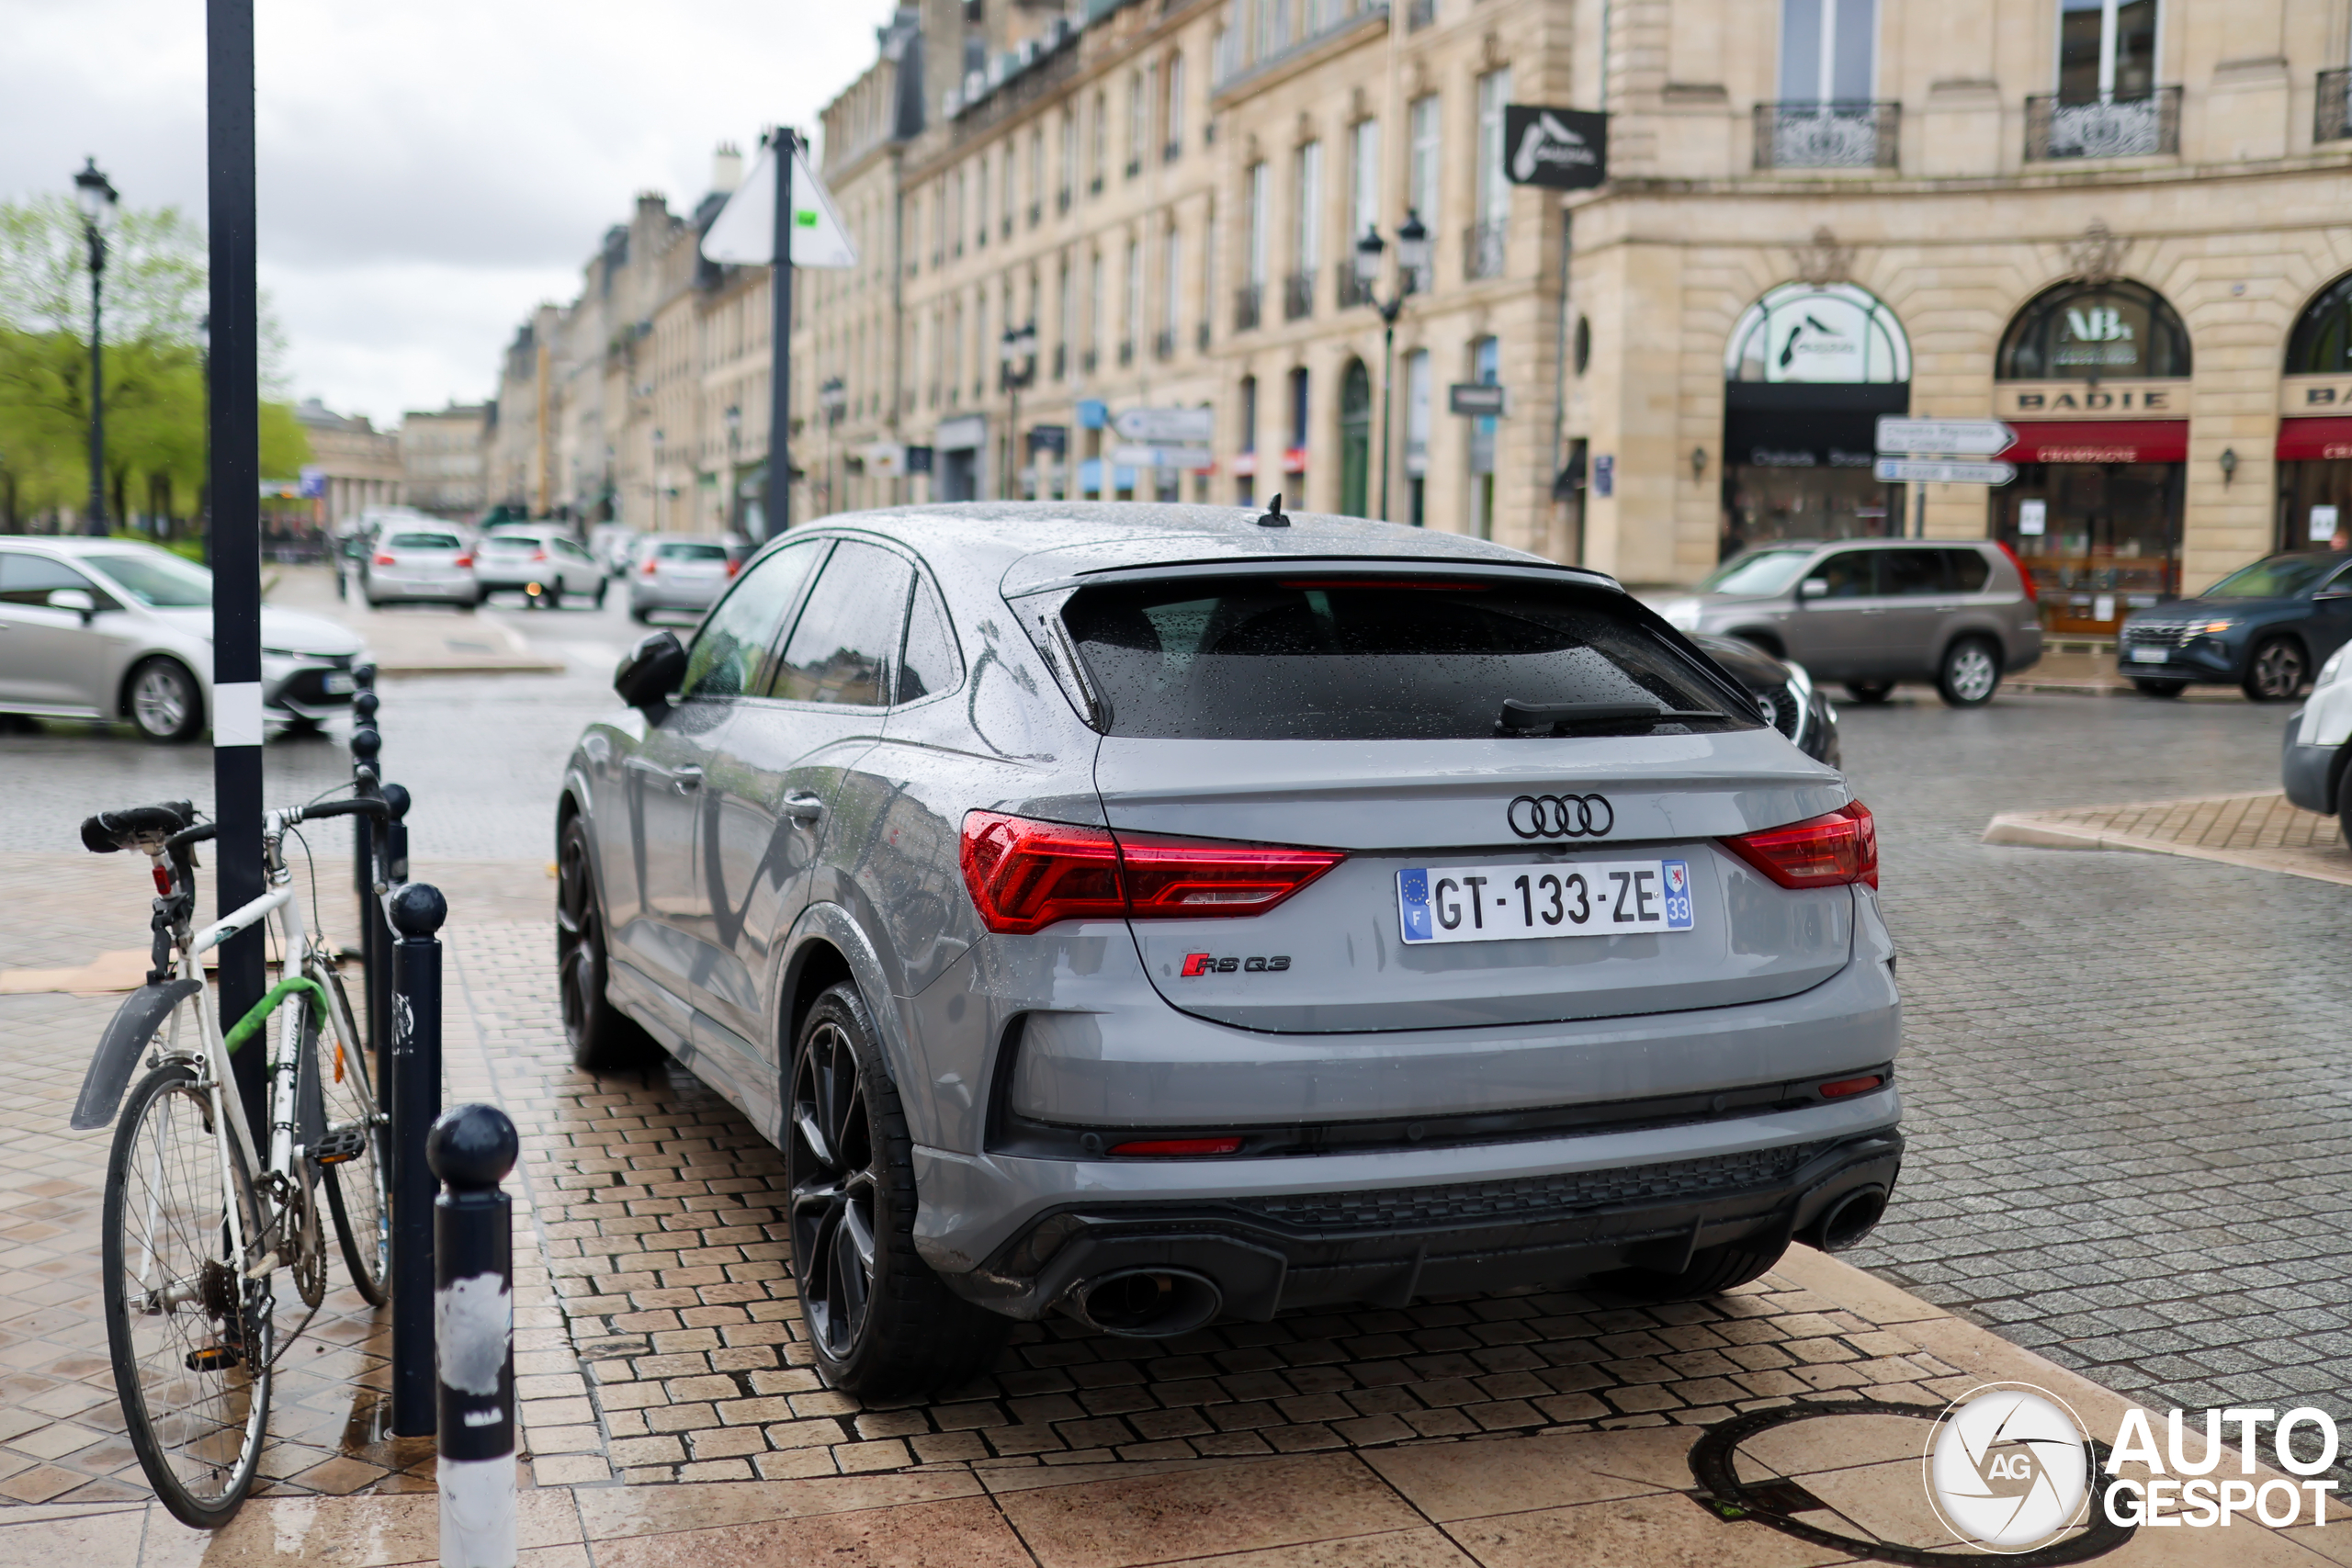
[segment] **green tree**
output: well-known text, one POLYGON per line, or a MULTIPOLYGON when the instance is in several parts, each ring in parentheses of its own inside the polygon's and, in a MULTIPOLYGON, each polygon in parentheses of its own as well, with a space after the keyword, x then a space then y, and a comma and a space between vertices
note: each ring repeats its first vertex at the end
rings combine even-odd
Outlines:
MULTIPOLYGON (((197 333, 208 296, 204 236, 176 208, 125 211, 109 239, 104 284, 107 483, 110 515, 119 520, 141 513, 175 520, 196 513, 205 476, 205 389, 197 333)), ((42 197, 22 204, 0 203, 0 527, 19 528, 24 518, 83 504, 88 487, 86 439, 90 405, 86 250, 79 212, 64 197, 42 197)), ((264 303, 262 454, 264 471, 289 475, 310 459, 310 446, 275 375, 284 341, 264 303)))

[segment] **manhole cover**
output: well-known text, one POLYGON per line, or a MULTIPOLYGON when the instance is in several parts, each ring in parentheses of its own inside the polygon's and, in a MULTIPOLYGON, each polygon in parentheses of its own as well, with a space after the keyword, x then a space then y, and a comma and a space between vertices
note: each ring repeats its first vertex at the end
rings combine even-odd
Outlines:
POLYGON ((1701 1505, 1725 1520, 1757 1522, 1811 1543, 1868 1559, 1923 1568, 1984 1568, 1988 1558, 2022 1568, 2054 1568, 2102 1557, 2131 1540, 2137 1526, 2112 1524, 2105 1509, 2107 1446, 2089 1439, 2082 1444, 2086 1507, 2078 1525, 2026 1551, 1998 1554, 1962 1542, 1939 1516, 1929 1495, 1925 1454, 1945 1408, 1871 1401, 1841 1401, 1792 1404, 1745 1413, 1707 1427, 1689 1453, 1701 1505))

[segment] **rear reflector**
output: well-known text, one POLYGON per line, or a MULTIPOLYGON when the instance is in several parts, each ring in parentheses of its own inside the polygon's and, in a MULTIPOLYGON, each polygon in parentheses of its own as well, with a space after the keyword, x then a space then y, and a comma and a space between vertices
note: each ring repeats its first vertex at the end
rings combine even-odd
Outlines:
POLYGON ((1819 1092, 1824 1099, 1840 1099, 1873 1090, 1884 1082, 1883 1076, 1872 1074, 1826 1083, 1820 1086, 1819 1092))
POLYGON ((1135 1141, 1114 1145, 1109 1152, 1115 1156, 1173 1156, 1229 1155, 1238 1151, 1243 1141, 1238 1136, 1135 1141))
POLYGON ((1116 838, 1105 829, 1039 821, 974 810, 964 820, 960 858, 967 886, 988 929, 1001 934, 1029 934, 1064 919, 1216 918, 1254 915, 1273 908, 1345 858, 1340 852, 1132 834, 1116 838))
POLYGON ((1797 823, 1720 840, 1725 847, 1784 888, 1800 889, 1862 883, 1874 888, 1879 886, 1877 843, 1873 818, 1866 806, 1857 800, 1835 811, 1797 823))

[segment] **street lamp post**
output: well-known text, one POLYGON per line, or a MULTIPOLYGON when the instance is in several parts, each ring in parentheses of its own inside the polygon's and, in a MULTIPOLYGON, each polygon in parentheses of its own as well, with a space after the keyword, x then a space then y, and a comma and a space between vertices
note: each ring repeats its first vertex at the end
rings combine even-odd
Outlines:
POLYGON ((1021 460, 1019 403, 1020 392, 1034 382, 1036 372, 1037 333, 1034 321, 1020 327, 1007 330, 1000 339, 1001 382, 1010 398, 1005 468, 1017 489, 1017 475, 1021 460))
POLYGON ((1378 311, 1384 322, 1384 374, 1382 394, 1381 441, 1380 519, 1389 521, 1395 324, 1407 299, 1417 290, 1418 281, 1430 258, 1430 235, 1414 209, 1410 209, 1398 232, 1398 276, 1395 293, 1385 302, 1374 292, 1385 246, 1375 227, 1369 226, 1354 248, 1353 264, 1361 298, 1378 311))
POLYGON ((739 451, 742 416, 740 405, 729 405, 723 416, 728 434, 729 459, 726 507, 726 529, 729 532, 740 532, 740 474, 739 451))
POLYGON ((93 157, 85 159, 85 169, 74 175, 75 199, 83 218, 91 284, 89 479, 89 512, 85 531, 93 537, 105 536, 103 392, 101 332, 101 287, 106 260, 105 235, 112 230, 118 214, 118 195, 106 175, 97 169, 93 157))

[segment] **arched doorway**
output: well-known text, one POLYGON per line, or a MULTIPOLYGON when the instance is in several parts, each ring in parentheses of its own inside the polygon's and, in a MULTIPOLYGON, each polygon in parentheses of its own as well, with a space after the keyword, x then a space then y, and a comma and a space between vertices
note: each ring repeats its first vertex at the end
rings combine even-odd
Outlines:
POLYGON ((1993 533, 2019 555, 2037 584, 2045 626, 2064 634, 2112 636, 2126 615, 2178 593, 2188 432, 2187 385, 2191 365, 2189 334, 2177 310, 2154 289, 2131 279, 2066 282, 2046 289, 2017 311, 2004 334, 1996 362, 1996 412, 2018 432, 2017 444, 2001 456, 2018 468, 2013 483, 1991 491, 1993 533))
POLYGON ((2320 291, 2306 307, 2289 338, 2277 448, 2278 497, 2275 547, 2280 550, 2325 547, 2352 525, 2352 274, 2346 274, 2320 291))
POLYGON ((1765 294, 1742 315, 1726 345, 1721 558, 1773 540, 1884 536, 1903 533, 1903 491, 1874 479, 1875 422, 1883 414, 1908 412, 1910 349, 1902 325, 1883 301, 1852 283, 1785 283, 1765 294))
POLYGON ((1339 512, 1362 518, 1369 515, 1370 454, 1373 421, 1371 391, 1367 369, 1360 359, 1351 359, 1343 375, 1340 412, 1340 466, 1341 491, 1339 512))

